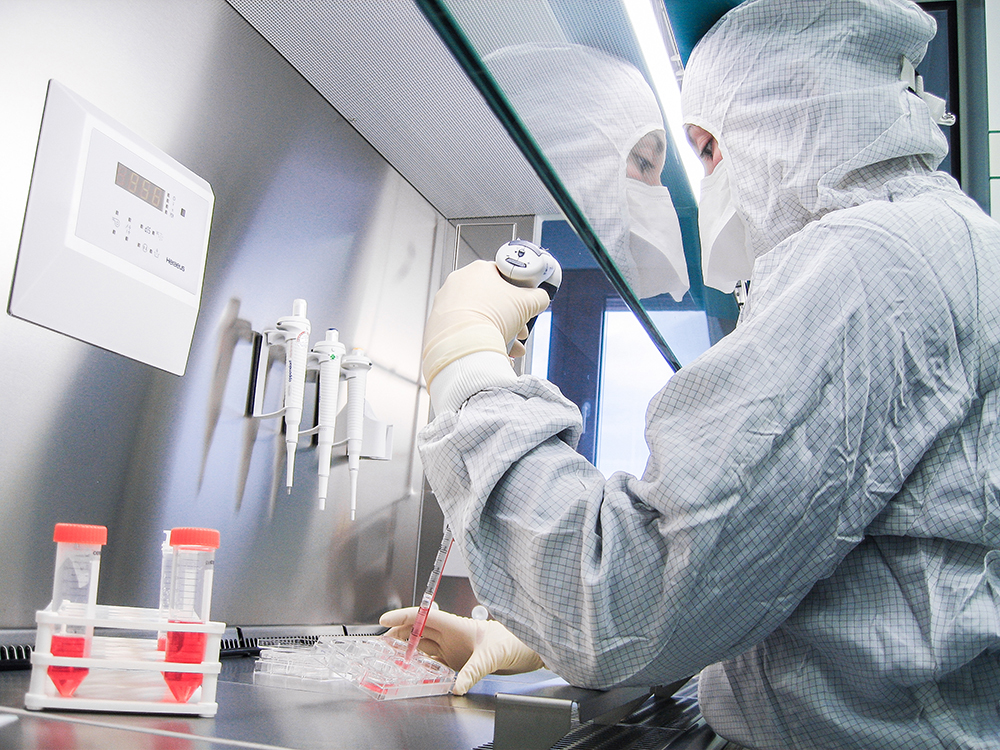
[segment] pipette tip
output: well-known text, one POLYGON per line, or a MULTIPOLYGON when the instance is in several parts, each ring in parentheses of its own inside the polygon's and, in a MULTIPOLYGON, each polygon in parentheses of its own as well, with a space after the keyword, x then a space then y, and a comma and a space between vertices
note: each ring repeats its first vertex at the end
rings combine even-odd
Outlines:
POLYGON ((357 497, 357 488, 358 472, 357 468, 349 468, 350 486, 350 517, 352 521, 355 520, 356 515, 357 497))
POLYGON ((326 500, 328 495, 329 483, 328 476, 324 476, 323 474, 319 474, 318 481, 317 493, 319 509, 321 510, 325 510, 326 504, 326 500))
POLYGON ((287 494, 290 495, 292 491, 296 450, 296 443, 293 441, 286 441, 286 484, 287 494))
POLYGON ((416 639, 410 638, 404 658, 404 664, 409 665, 416 650, 420 639, 419 635, 416 639))

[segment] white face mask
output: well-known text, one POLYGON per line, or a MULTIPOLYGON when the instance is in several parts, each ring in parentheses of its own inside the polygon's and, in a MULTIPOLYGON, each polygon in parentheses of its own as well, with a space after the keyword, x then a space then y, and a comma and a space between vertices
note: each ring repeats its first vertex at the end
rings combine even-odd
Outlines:
POLYGON ((628 251, 631 257, 631 269, 620 268, 641 300, 668 292, 679 302, 689 287, 689 282, 679 222, 668 189, 663 186, 653 186, 628 177, 625 181, 629 216, 629 234, 628 251))
POLYGON ((702 180, 698 219, 702 253, 702 266, 703 280, 706 285, 730 294, 738 282, 750 279, 754 258, 747 247, 744 227, 732 201, 727 161, 723 158, 715 167, 712 173, 702 180))

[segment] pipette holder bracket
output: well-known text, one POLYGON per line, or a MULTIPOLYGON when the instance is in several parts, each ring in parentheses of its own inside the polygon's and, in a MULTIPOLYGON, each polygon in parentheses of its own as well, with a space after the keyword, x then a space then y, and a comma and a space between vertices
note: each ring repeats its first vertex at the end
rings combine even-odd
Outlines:
POLYGON ((283 409, 271 414, 264 414, 263 407, 268 369, 272 363, 271 351, 272 347, 284 346, 287 339, 287 333, 279 329, 269 329, 259 333, 253 332, 254 349, 247 409, 247 416, 258 418, 280 417, 283 413, 283 409))
MULTIPOLYGON (((363 427, 363 436, 360 453, 360 459, 385 461, 392 459, 392 447, 393 425, 377 419, 366 400, 363 427)), ((335 438, 337 444, 345 443, 347 438, 346 421, 344 413, 346 406, 338 417, 335 438)))
POLYGON ((225 624, 220 622, 192 623, 171 623, 164 619, 159 609, 96 605, 94 617, 64 615, 46 610, 36 612, 37 632, 35 649, 31 655, 32 671, 29 689, 25 697, 25 707, 30 710, 54 709, 115 712, 181 714, 211 717, 217 713, 216 690, 220 670, 219 651, 225 624), (201 663, 165 662, 164 651, 157 651, 157 632, 180 631, 206 634, 205 654, 201 663), (95 629, 99 633, 92 637, 89 657, 52 656, 50 640, 59 625, 76 625, 95 629), (71 697, 61 696, 48 674, 48 666, 78 667, 90 670, 71 697), (172 695, 163 677, 163 673, 199 673, 203 675, 202 683, 187 703, 180 703, 172 695), (149 637, 134 637, 137 632, 149 632, 149 637))
MULTIPOLYGON (((282 417, 283 410, 264 414, 264 395, 266 386, 268 369, 272 362, 270 354, 272 347, 284 346, 287 337, 285 332, 277 329, 270 329, 254 334, 255 342, 246 416, 261 419, 282 417)), ((392 460, 392 447, 393 425, 377 419, 368 401, 365 402, 363 436, 360 458, 371 460, 392 460)), ((346 420, 342 418, 345 408, 341 409, 337 419, 336 440, 338 444, 346 440, 346 420)), ((314 357, 310 357, 307 366, 307 380, 314 380, 317 376, 319 368, 314 357)), ((316 409, 303 409, 307 413, 316 409)), ((340 379, 344 381, 346 377, 342 375, 340 379)))

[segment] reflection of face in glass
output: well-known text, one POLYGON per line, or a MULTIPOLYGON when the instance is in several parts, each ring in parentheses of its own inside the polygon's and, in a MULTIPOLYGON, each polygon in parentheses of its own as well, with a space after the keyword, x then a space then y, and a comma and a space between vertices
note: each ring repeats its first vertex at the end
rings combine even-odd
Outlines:
POLYGON ((625 61, 589 47, 565 43, 545 44, 537 43, 502 48, 482 58, 503 93, 627 283, 640 299, 669 292, 679 301, 689 286, 679 223, 668 191, 659 181, 666 157, 666 137, 659 103, 640 71, 625 61))
POLYGON ((654 131, 643 136, 632 149, 628 156, 626 166, 626 176, 654 186, 661 184, 661 175, 665 162, 665 138, 662 133, 654 131))

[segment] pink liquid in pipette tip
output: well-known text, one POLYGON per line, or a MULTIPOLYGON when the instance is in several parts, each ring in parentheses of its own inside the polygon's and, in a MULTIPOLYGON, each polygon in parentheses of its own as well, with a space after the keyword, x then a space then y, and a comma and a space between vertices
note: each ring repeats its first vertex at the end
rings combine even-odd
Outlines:
POLYGON ((434 562, 426 590, 419 606, 417 615, 409 636, 407 650, 404 657, 404 665, 409 665, 422 637, 426 622, 440 583, 441 576, 451 549, 454 539, 450 528, 446 527, 442 543, 434 562))
POLYGON ((430 610, 430 606, 424 607, 422 606, 418 611, 417 615, 408 640, 408 644, 404 659, 404 664, 409 664, 417 648, 425 627, 426 620, 430 610))
MULTIPOLYGON (((89 672, 89 668, 51 665, 47 668, 47 673, 55 685, 61 697, 72 697, 79 685, 89 672)), ((52 656, 67 657, 84 657, 86 648, 86 638, 78 636, 64 636, 52 635, 50 648, 52 656)))
MULTIPOLYGON (((165 662, 170 662, 190 664, 199 664, 203 661, 207 637, 206 633, 176 631, 167 632, 165 662)), ((179 703, 186 703, 198 687, 202 684, 204 674, 187 672, 164 672, 163 676, 171 692, 179 703)))

